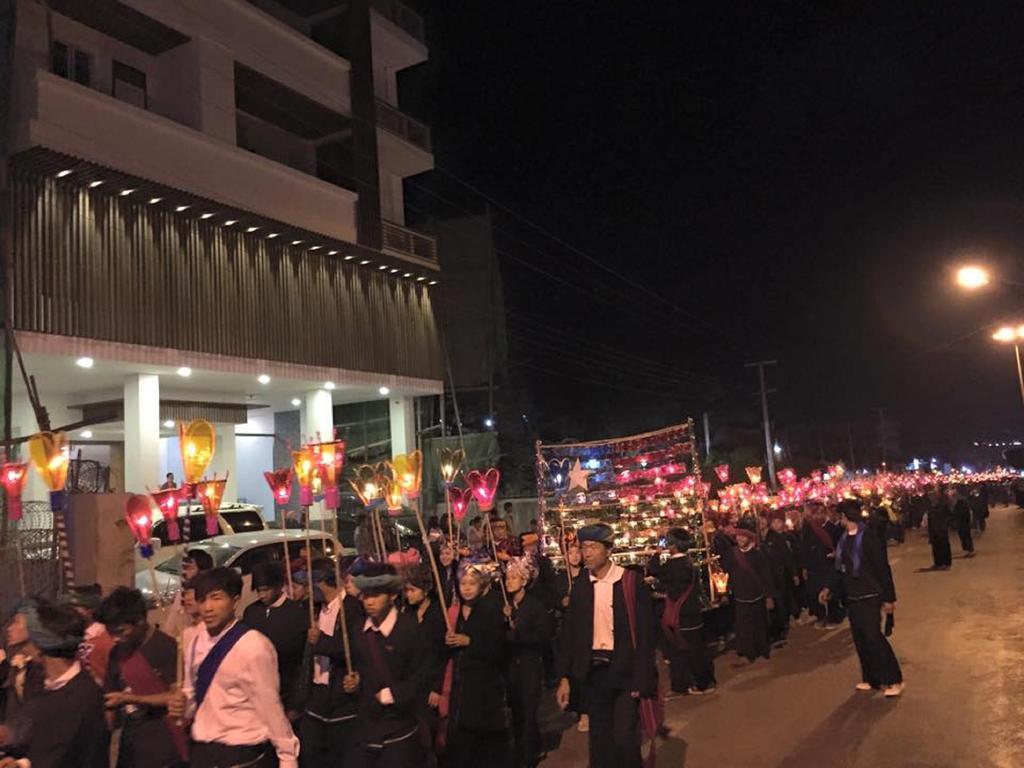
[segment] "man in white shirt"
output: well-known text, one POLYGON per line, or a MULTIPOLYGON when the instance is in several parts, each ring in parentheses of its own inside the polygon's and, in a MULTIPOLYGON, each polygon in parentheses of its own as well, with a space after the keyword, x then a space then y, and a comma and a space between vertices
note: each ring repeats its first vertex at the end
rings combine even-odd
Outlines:
POLYGON ((588 695, 590 765, 594 768, 640 768, 639 699, 648 698, 657 694, 657 675, 654 658, 653 608, 650 596, 641 578, 634 572, 628 573, 610 559, 615 533, 609 525, 599 523, 580 528, 578 538, 588 575, 574 582, 560 638, 556 673, 560 679, 556 700, 562 709, 568 706, 571 686, 583 685, 588 695))
POLYGON ((185 671, 183 689, 173 700, 169 709, 173 717, 190 717, 193 742, 190 768, 268 768, 274 765, 274 753, 280 768, 298 768, 299 744, 283 709, 279 695, 277 658, 272 643, 260 632, 252 631, 236 620, 235 613, 242 590, 241 576, 234 569, 219 567, 201 573, 192 580, 200 610, 203 627, 184 651, 185 671))

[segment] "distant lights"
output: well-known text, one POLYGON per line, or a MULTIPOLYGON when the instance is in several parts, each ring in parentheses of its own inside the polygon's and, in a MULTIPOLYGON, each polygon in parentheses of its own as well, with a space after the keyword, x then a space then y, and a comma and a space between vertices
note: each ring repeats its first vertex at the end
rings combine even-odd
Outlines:
POLYGON ((391 393, 389 387, 385 386, 381 386, 378 391, 381 396, 387 396, 391 393))
POLYGON ((148 204, 152 205, 156 204, 162 201, 164 199, 161 197, 153 197, 148 200, 148 204))
POLYGON ((487 428, 493 428, 494 424, 494 419, 490 417, 486 417, 484 421, 484 426, 487 428))
POLYGON ((210 218, 215 214, 208 212, 200 215, 200 219, 205 220, 209 219, 210 218))
POLYGON ((67 169, 58 172, 56 175, 57 178, 63 178, 71 174, 72 172, 71 170, 67 169))
POLYGON ((185 366, 180 366, 176 372, 178 376, 186 378, 191 376, 192 372, 192 368, 185 366))
POLYGON ((266 374, 260 374, 257 378, 258 383, 262 385, 267 385, 271 382, 271 377, 266 374))
POLYGON ((88 184, 88 188, 93 189, 94 189, 100 186, 104 183, 102 180, 97 180, 88 184))
POLYGON ((324 386, 324 389, 329 390, 334 390, 336 386, 334 382, 332 381, 326 381, 323 386, 324 386))
POLYGON ((79 367, 85 369, 91 369, 94 365, 94 360, 92 357, 84 356, 78 358, 74 363, 79 367))
POLYGON ((191 207, 188 205, 180 205, 175 207, 175 211, 179 213, 189 209, 191 207))

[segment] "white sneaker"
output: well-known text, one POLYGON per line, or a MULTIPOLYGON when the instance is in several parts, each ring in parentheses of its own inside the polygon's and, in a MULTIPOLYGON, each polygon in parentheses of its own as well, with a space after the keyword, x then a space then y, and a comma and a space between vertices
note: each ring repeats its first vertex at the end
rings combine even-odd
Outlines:
POLYGON ((896 697, 900 696, 905 685, 901 682, 885 688, 883 691, 885 697, 896 697))
POLYGON ((872 685, 866 682, 861 682, 856 684, 855 688, 859 691, 870 691, 874 688, 872 685))

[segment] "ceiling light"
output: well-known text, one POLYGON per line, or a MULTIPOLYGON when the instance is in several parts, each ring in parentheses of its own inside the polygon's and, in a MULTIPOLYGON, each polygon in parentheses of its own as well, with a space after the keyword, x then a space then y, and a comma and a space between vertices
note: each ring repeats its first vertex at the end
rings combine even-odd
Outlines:
POLYGON ((317 245, 310 248, 311 251, 315 251, 320 249, 324 246, 320 245, 317 245))
POLYGON ((390 389, 386 386, 381 386, 378 391, 381 396, 388 396, 390 393, 390 389))
POLYGON ((279 235, 279 233, 272 233, 268 235, 268 239, 273 239, 278 237, 279 235))
POLYGON ((337 250, 329 250, 328 253, 328 255, 333 256, 337 254, 337 250))
POLYGON ((200 219, 206 220, 210 218, 215 214, 212 213, 204 213, 200 215, 200 219))
POLYGON ((136 190, 134 189, 124 189, 126 190, 122 190, 119 194, 121 196, 127 196, 131 194, 136 190))
POLYGON ((298 239, 291 241, 291 245, 294 246, 300 245, 303 241, 299 239, 298 239))
POLYGON ((293 398, 291 401, 291 405, 297 407, 301 405, 301 400, 298 398, 293 398))
POLYGON ((81 357, 76 360, 75 363, 78 367, 89 369, 93 367, 94 363, 93 358, 85 356, 87 357, 81 357))
POLYGON ((355 257, 351 255, 350 255, 346 255, 344 258, 345 261, 350 261, 355 257))
POLYGON ((176 372, 178 376, 183 377, 187 377, 191 376, 192 371, 191 367, 183 366, 178 368, 176 372))
POLYGON ((360 265, 363 266, 367 265, 371 263, 370 260, 366 259, 368 260, 362 260, 360 261, 360 265))
POLYGON ((73 172, 70 170, 66 169, 58 172, 56 175, 57 178, 63 178, 71 174, 73 172))
POLYGON ((390 274, 395 274, 400 271, 398 268, 393 268, 390 270, 390 274))
POLYGON ((93 432, 90 430, 83 430, 80 434, 81 437, 85 439, 91 439, 93 436, 93 432))
POLYGON ((182 212, 186 210, 191 206, 188 205, 180 205, 175 208, 176 212, 182 212))
POLYGON ((407 272, 403 275, 404 278, 408 278, 411 277, 411 273, 407 272))
POLYGON ((152 205, 161 202, 163 198, 159 197, 153 197, 155 198, 150 198, 148 202, 152 205))
POLYGON ((251 233, 256 231, 260 228, 256 226, 251 226, 246 229, 246 233, 251 233))
POLYGON ((224 222, 224 226, 232 226, 237 223, 237 220, 228 220, 224 222))
POLYGON ((382 271, 388 269, 387 265, 381 265, 378 269, 382 271))
POLYGON ((426 278, 422 276, 420 276, 416 278, 417 282, 421 282, 425 280, 426 278))
POLYGON ((438 283, 438 281, 434 280, 435 281, 431 281, 427 284, 430 286, 436 286, 438 283))
POLYGON ((257 377, 258 384, 259 383, 262 385, 268 385, 271 380, 270 376, 266 374, 262 374, 257 377))
POLYGON ((329 390, 334 390, 336 385, 333 381, 326 381, 324 384, 324 389, 329 390))
POLYGON ((167 420, 163 422, 163 426, 166 428, 170 429, 174 428, 175 424, 175 420, 167 420))
POLYGON ((95 188, 105 183, 101 180, 97 180, 90 183, 88 186, 91 189, 95 188))

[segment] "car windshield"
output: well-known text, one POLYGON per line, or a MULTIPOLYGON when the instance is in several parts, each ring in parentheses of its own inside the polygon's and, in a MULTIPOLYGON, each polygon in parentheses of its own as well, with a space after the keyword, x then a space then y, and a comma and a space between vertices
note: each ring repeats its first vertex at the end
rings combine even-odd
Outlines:
MULTIPOLYGON (((215 567, 225 565, 232 557, 240 551, 240 547, 227 544, 219 544, 215 542, 207 542, 200 546, 194 547, 209 553, 213 559, 215 567)), ((176 575, 180 574, 181 568, 181 553, 155 567, 160 571, 176 575)))
POLYGON ((257 510, 252 509, 232 510, 227 510, 221 509, 220 514, 223 518, 231 527, 235 533, 241 533, 258 530, 262 530, 266 527, 262 517, 257 510))

